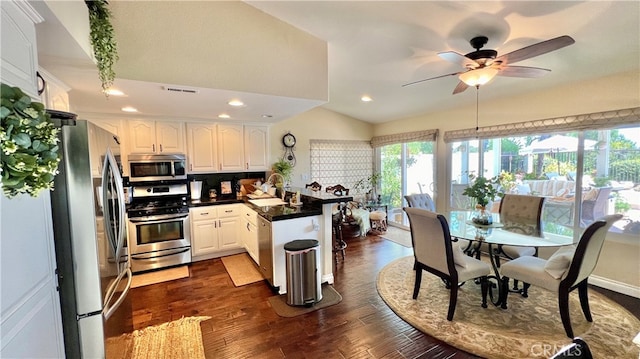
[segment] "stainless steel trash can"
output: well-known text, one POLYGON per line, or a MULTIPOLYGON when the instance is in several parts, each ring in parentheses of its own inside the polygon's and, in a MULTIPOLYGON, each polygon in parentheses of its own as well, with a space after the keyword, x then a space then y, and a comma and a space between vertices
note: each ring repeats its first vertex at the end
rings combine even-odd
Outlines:
POLYGON ((317 257, 319 253, 319 242, 316 240, 307 239, 303 240, 296 240, 289 242, 284 245, 286 260, 287 300, 287 305, 300 305, 311 306, 322 299, 321 285, 317 265, 317 257))

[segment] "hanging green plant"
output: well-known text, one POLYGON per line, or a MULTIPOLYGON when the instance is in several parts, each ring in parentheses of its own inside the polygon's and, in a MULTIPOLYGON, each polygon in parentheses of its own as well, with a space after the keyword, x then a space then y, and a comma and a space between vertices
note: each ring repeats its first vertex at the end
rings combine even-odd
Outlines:
POLYGON ((111 14, 106 0, 84 0, 89 10, 90 32, 90 37, 99 73, 99 77, 102 84, 103 93, 111 86, 115 77, 115 73, 113 67, 119 58, 117 51, 117 45, 114 34, 114 30, 110 20, 111 14))
POLYGON ((58 149, 58 129, 54 126, 44 108, 43 104, 31 101, 31 98, 18 88, 1 83, 1 103, 0 112, 1 116, 0 139, 1 146, 0 161, 0 173, 2 177, 2 188, 5 196, 11 198, 24 193, 36 197, 41 190, 52 189, 59 162, 58 149))

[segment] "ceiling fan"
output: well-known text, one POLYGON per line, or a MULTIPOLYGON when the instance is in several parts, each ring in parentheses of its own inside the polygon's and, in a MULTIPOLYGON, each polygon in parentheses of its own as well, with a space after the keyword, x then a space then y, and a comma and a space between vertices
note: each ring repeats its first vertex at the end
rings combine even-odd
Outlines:
POLYGON ((497 57, 497 51, 490 49, 481 49, 488 43, 488 38, 484 36, 478 36, 471 39, 470 44, 476 50, 465 55, 453 51, 438 52, 438 56, 445 60, 459 64, 465 68, 465 70, 412 82, 402 85, 403 87, 435 79, 451 76, 459 76, 460 81, 452 93, 456 94, 465 91, 469 86, 477 87, 485 84, 497 75, 512 77, 530 78, 541 77, 552 70, 542 68, 522 66, 511 66, 511 64, 556 50, 575 43, 574 39, 569 36, 565 35, 528 46, 497 57))

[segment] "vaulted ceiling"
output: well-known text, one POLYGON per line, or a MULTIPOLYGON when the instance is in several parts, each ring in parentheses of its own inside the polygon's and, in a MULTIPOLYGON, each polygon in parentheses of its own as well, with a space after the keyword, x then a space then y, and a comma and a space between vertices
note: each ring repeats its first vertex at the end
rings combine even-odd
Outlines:
MULTIPOLYGON (((545 77, 531 79, 498 76, 482 88, 482 98, 488 101, 621 73, 630 73, 640 81, 640 1, 263 1, 231 2, 144 2, 110 1, 121 52, 114 84, 129 97, 106 99, 101 93, 96 70, 90 61, 48 49, 40 53, 39 64, 71 87, 70 96, 78 112, 112 114, 126 118, 119 109, 127 104, 139 108, 138 116, 184 119, 217 119, 218 113, 231 112, 233 120, 275 122, 317 106, 323 107, 370 123, 380 123, 473 104, 476 98, 474 89, 451 95, 459 79, 451 76, 403 87, 406 83, 462 70, 459 64, 448 62, 437 56, 437 52, 454 51, 465 54, 474 50, 468 40, 479 35, 489 37, 486 49, 495 49, 499 55, 562 35, 568 35, 576 40, 573 45, 522 61, 518 65, 551 69, 545 77), (162 91, 168 85, 198 90, 198 95, 162 91), (231 98, 243 98, 246 107, 230 110, 226 103, 231 98), (365 94, 374 100, 365 104, 359 99, 365 94)), ((44 26, 39 25, 39 43, 44 26)))

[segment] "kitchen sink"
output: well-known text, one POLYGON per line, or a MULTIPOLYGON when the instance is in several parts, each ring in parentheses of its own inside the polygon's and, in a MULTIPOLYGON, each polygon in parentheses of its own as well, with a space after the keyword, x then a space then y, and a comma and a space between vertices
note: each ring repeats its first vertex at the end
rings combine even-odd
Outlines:
POLYGON ((271 206, 286 205, 287 203, 283 201, 279 198, 266 198, 262 199, 250 199, 249 202, 257 206, 262 207, 271 206))

